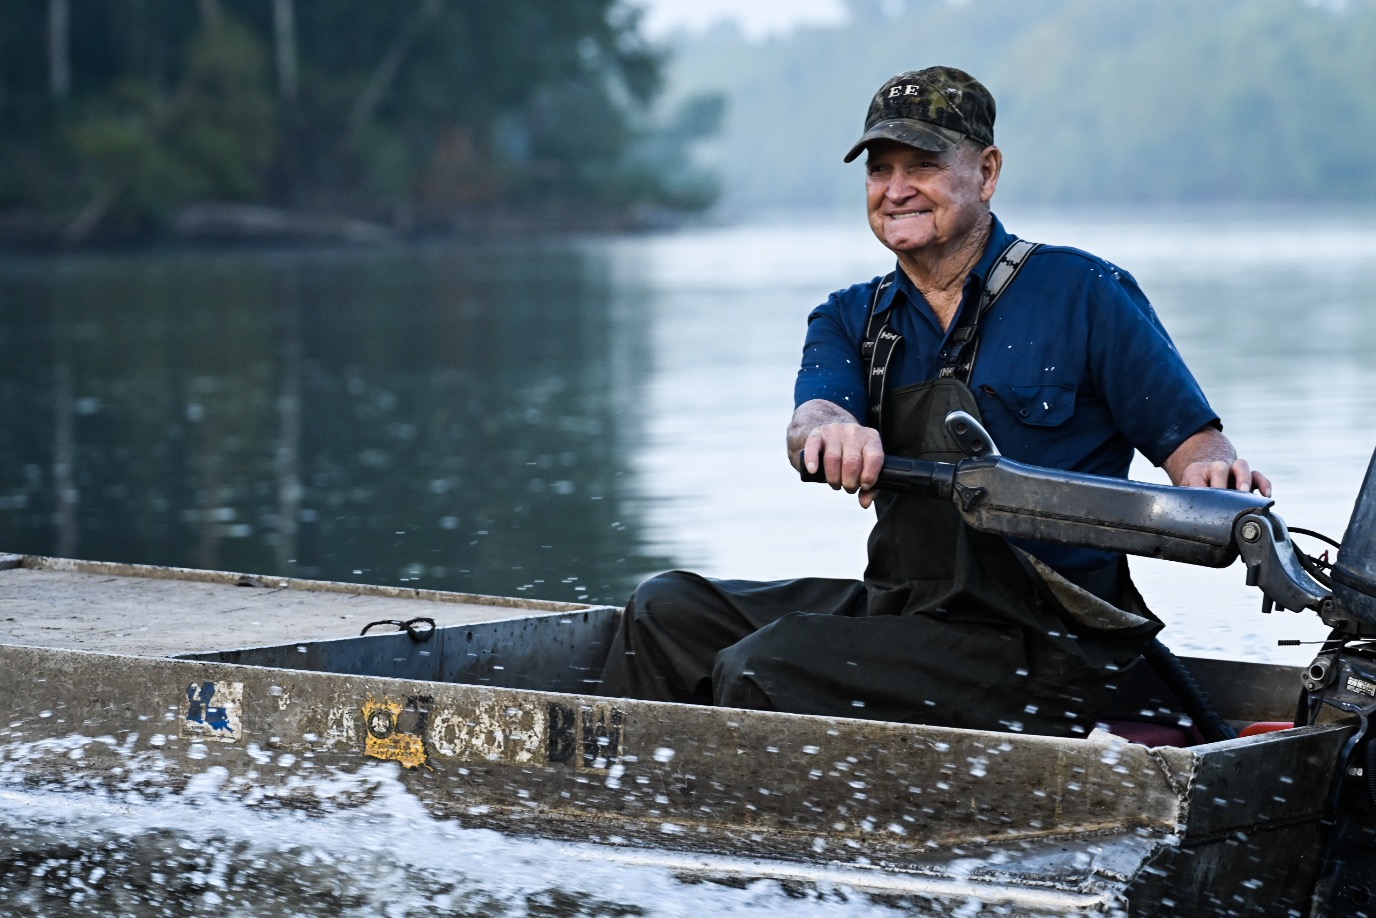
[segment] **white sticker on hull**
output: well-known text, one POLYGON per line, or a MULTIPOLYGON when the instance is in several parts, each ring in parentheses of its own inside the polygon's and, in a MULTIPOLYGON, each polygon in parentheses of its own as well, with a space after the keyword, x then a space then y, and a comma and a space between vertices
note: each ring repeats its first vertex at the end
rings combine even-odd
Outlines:
POLYGON ((180 732, 182 736, 220 742, 237 742, 242 734, 241 714, 242 708, 243 684, 236 682, 219 682, 206 681, 187 683, 185 691, 185 701, 180 705, 184 715, 181 719, 180 732))

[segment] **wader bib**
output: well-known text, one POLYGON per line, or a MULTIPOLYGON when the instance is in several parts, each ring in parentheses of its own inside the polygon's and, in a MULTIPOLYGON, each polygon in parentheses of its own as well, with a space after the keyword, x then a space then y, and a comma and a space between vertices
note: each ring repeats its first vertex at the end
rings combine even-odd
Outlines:
MULTIPOLYGON (((927 722, 957 726, 1079 736, 1093 728, 1093 716, 1107 704, 1119 683, 1119 674, 1134 663, 1160 627, 1137 598, 1121 561, 1091 579, 1103 582, 1112 596, 1127 594, 1134 612, 1126 612, 1073 583, 1000 537, 978 532, 963 523, 952 501, 881 492, 876 495, 877 520, 870 537, 866 613, 870 617, 894 616, 906 622, 916 636, 908 642, 904 675, 920 684, 927 722)), ((899 389, 887 398, 883 436, 887 453, 949 463, 966 457, 945 430, 944 417, 954 409, 979 417, 973 394, 961 379, 942 378, 899 389)))

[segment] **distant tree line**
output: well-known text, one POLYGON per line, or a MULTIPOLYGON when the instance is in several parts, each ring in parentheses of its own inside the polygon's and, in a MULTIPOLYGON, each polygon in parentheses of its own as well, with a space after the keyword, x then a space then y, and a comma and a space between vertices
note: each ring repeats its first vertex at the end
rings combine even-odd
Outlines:
POLYGON ((1043 203, 1308 202, 1376 201, 1376 4, 1373 0, 1154 0, 1145 3, 1092 0, 850 0, 850 18, 842 25, 803 29, 757 45, 727 28, 676 43, 670 84, 686 93, 721 90, 733 101, 718 145, 725 206, 745 213, 763 207, 857 207, 861 169, 839 161, 859 134, 869 96, 893 73, 943 63, 968 69, 990 87, 999 105, 995 137, 1007 156, 999 200, 1043 203))
POLYGON ((0 229, 75 243, 93 238, 143 236, 163 231, 190 203, 211 202, 269 205, 289 212, 346 215, 405 231, 503 222, 514 226, 635 220, 663 211, 702 209, 716 192, 710 177, 692 167, 691 147, 714 130, 723 108, 718 97, 691 98, 666 117, 654 113, 663 82, 663 55, 639 33, 638 12, 620 0, 328 0, 15 0, 0 5, 0 229))

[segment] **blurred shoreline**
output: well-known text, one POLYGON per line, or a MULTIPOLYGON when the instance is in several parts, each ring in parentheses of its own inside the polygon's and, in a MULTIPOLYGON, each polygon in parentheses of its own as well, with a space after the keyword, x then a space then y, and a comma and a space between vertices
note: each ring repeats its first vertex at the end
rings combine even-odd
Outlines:
POLYGON ((590 234, 600 235, 672 230, 718 223, 710 217, 645 206, 617 209, 551 207, 540 210, 512 207, 467 210, 421 221, 405 211, 382 216, 356 216, 338 212, 279 208, 257 204, 202 202, 183 208, 164 227, 137 229, 104 228, 77 241, 67 233, 72 221, 69 216, 20 211, 0 211, 0 253, 33 253, 116 249, 139 250, 172 246, 203 248, 314 245, 386 246, 429 241, 520 241, 590 234))

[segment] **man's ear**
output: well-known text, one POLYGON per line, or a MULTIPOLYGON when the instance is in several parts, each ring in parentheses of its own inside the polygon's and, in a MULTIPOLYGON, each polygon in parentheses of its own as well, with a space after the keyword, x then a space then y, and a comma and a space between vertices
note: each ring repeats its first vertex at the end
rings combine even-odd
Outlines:
POLYGON ((982 178, 981 201, 988 203, 994 195, 1002 168, 1002 152, 997 146, 991 145, 980 154, 980 167, 982 178))

